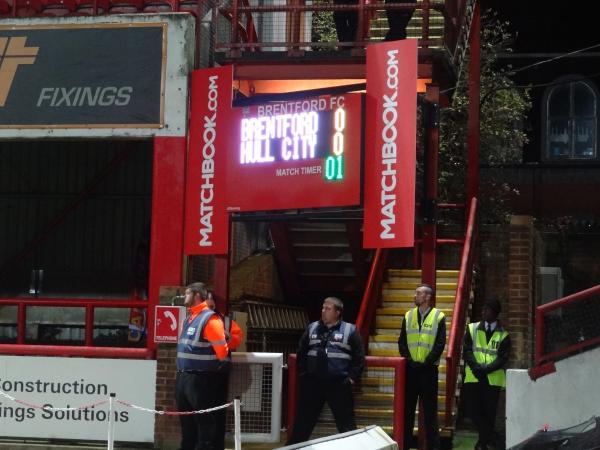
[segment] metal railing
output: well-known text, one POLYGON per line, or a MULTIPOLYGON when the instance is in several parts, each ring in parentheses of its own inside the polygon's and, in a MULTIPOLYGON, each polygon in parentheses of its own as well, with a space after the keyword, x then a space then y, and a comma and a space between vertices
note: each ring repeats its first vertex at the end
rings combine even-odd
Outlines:
POLYGON ((215 40, 215 49, 237 52, 244 50, 259 50, 264 48, 311 49, 327 47, 336 48, 345 48, 362 47, 375 40, 370 37, 370 23, 377 13, 392 10, 414 11, 419 20, 419 24, 416 30, 410 29, 409 37, 419 39, 420 46, 425 49, 433 47, 450 48, 453 54, 460 31, 458 25, 463 23, 465 3, 459 0, 432 1, 426 0, 416 3, 388 3, 360 0, 355 4, 335 4, 331 2, 307 2, 299 0, 290 0, 284 3, 278 3, 254 5, 243 4, 243 0, 223 0, 217 7, 219 15, 230 18, 230 23, 243 23, 237 17, 250 14, 255 17, 254 23, 268 23, 268 33, 255 35, 255 39, 241 39, 239 26, 226 30, 214 30, 219 38, 215 40), (314 42, 306 39, 310 25, 310 19, 313 13, 332 12, 337 11, 357 11, 358 19, 355 42, 314 42))
MULTIPOLYGON (((393 399, 392 436, 395 441, 400 443, 403 442, 404 429, 405 375, 406 360, 401 357, 382 357, 366 356, 366 369, 381 368, 389 368, 393 369, 393 399)), ((288 436, 291 436, 292 428, 295 420, 298 394, 298 380, 297 359, 295 354, 289 356, 288 363, 288 436)))
POLYGON ((374 321, 376 309, 381 303, 382 295, 381 296, 384 275, 387 264, 387 259, 389 250, 385 249, 377 249, 375 253, 367 281, 365 291, 362 297, 356 322, 356 326, 362 338, 365 348, 368 348, 368 344, 371 327, 374 321))
POLYGON ((474 258, 474 249, 476 236, 477 214, 477 199, 473 198, 470 204, 466 233, 461 260, 461 264, 457 287, 446 360, 446 392, 445 427, 451 427, 453 419, 452 415, 453 411, 457 381, 461 355, 462 340, 466 324, 467 314, 469 306, 474 258))
POLYGON ((538 306, 535 311, 535 330, 534 367, 528 372, 533 380, 545 374, 555 372, 554 362, 572 354, 600 344, 600 329, 597 324, 600 319, 600 284, 590 288, 551 302, 538 306))
POLYGON ((15 344, 0 344, 0 354, 15 355, 60 356, 77 356, 142 359, 153 358, 155 353, 155 345, 149 337, 144 348, 115 347, 94 346, 94 309, 99 308, 125 308, 129 309, 136 308, 146 310, 151 307, 148 301, 125 299, 102 300, 98 299, 66 299, 44 298, 29 299, 17 298, 0 298, 0 307, 17 306, 17 338, 15 344), (82 346, 62 345, 26 344, 27 307, 80 308, 85 308, 84 335, 84 341, 82 346))

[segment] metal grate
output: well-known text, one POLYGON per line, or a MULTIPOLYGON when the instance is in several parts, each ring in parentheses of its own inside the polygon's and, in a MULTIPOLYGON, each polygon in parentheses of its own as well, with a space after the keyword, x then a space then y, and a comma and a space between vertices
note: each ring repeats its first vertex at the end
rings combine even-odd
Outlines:
POLYGON ((246 304, 248 315, 248 327, 257 330, 304 330, 308 323, 308 314, 304 308, 295 307, 270 303, 247 301, 246 304))
POLYGON ((247 347, 249 351, 274 352, 283 353, 285 361, 290 353, 296 352, 299 339, 309 322, 307 313, 304 308, 254 301, 245 301, 245 307, 248 317, 247 347))
POLYGON ((544 315, 544 326, 545 330, 544 341, 544 354, 550 354, 564 350, 572 346, 576 346, 584 341, 597 340, 600 336, 600 327, 597 326, 600 321, 600 296, 594 297, 564 305, 563 307, 550 312, 544 315))
MULTIPOLYGON (((283 357, 282 353, 233 353, 232 358, 232 370, 229 382, 229 400, 239 397, 241 401, 241 430, 243 442, 279 442, 280 438, 281 416, 281 397, 283 357)), ((233 433, 234 427, 233 411, 229 409, 227 415, 227 429, 229 433, 233 433)))

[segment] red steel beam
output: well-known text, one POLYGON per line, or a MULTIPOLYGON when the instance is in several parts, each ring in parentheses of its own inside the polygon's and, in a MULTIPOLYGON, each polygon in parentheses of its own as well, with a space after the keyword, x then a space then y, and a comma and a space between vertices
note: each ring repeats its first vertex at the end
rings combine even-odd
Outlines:
MULTIPOLYGON (((436 211, 435 213, 438 190, 438 163, 439 141, 439 127, 437 123, 437 105, 439 105, 439 87, 431 84, 427 86, 427 108, 429 109, 427 121, 425 151, 425 190, 423 203, 428 205, 420 208, 423 213, 422 259, 422 282, 430 285, 435 288, 436 284, 436 250, 437 238, 436 211)), ((435 297, 431 305, 435 306, 435 297)))
POLYGON ((101 347, 73 346, 32 345, 4 344, 0 344, 0 354, 5 355, 34 356, 51 356, 74 357, 90 357, 113 358, 140 359, 153 359, 155 356, 155 350, 144 348, 101 347))

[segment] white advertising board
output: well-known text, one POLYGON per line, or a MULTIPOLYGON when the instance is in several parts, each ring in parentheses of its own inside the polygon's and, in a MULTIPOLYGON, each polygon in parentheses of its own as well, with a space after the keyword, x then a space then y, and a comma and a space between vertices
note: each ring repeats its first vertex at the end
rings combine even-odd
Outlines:
MULTIPOLYGON (((87 440, 107 440, 109 402, 82 410, 56 411, 36 408, 36 405, 45 405, 56 408, 69 408, 90 405, 109 399, 111 393, 116 394, 116 399, 154 410, 156 383, 156 361, 145 360, 8 356, 0 356, 0 436, 7 437, 87 440), (9 399, 13 396, 18 402, 9 399)), ((137 410, 114 402, 115 441, 154 442, 154 414, 137 410)))

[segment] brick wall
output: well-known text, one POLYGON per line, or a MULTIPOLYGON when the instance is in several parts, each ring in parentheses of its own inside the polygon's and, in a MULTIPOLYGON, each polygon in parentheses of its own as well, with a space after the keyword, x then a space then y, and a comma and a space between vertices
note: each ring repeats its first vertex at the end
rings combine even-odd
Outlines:
MULTIPOLYGON (((176 363, 176 344, 166 343, 159 343, 157 347, 156 399, 156 410, 176 410, 174 395, 175 395, 176 363)), ((178 417, 160 415, 156 415, 155 422, 155 447, 162 450, 171 450, 179 448, 180 440, 180 429, 178 417)), ((177 287, 162 287, 160 292, 159 303, 163 305, 170 305, 173 295, 182 292, 182 289, 177 287)))
MULTIPOLYGON (((157 375, 156 398, 156 408, 160 410, 175 410, 174 391, 175 386, 176 370, 175 362, 176 356, 176 344, 159 344, 157 351, 157 375)), ((179 418, 172 416, 157 415, 155 423, 155 444, 156 448, 168 450, 179 448, 180 438, 180 431, 179 418)))
POLYGON ((510 364, 510 368, 529 368, 532 360, 533 340, 533 314, 534 302, 533 289, 535 282, 535 254, 534 249, 535 235, 532 216, 512 216, 510 226, 509 268, 508 287, 509 292, 508 301, 508 307, 505 314, 505 321, 512 340, 512 350, 510 364))
POLYGON ((234 301, 244 297, 253 297, 272 300, 281 301, 283 297, 278 278, 277 267, 272 253, 251 255, 231 268, 230 281, 230 300, 234 301))
MULTIPOLYGON (((488 299, 492 298, 496 298, 500 301, 504 312, 507 312, 507 300, 509 295, 508 286, 508 279, 509 261, 508 257, 509 251, 509 243, 510 231, 508 225, 484 225, 480 227, 479 238, 479 255, 475 291, 475 302, 471 316, 471 321, 477 321, 481 319, 481 312, 483 303, 488 299)), ((501 318, 506 319, 507 315, 503 314, 501 318)))

